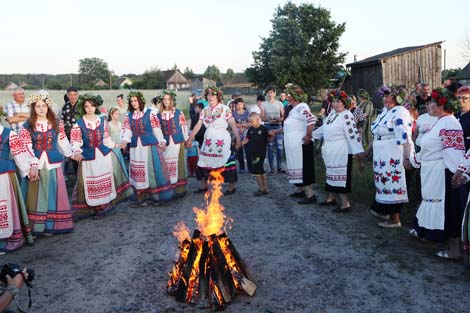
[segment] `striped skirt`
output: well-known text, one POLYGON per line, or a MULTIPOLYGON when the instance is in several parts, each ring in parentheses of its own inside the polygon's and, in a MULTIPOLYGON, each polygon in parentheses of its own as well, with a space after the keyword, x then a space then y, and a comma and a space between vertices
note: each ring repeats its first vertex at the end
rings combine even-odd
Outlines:
POLYGON ((28 216, 16 173, 4 173, 5 177, 9 180, 9 190, 0 190, 0 192, 9 192, 11 201, 11 209, 13 225, 13 234, 8 238, 0 239, 0 252, 10 252, 19 249, 25 244, 32 244, 33 242, 28 216))
POLYGON ((73 228, 72 213, 63 174, 62 166, 54 169, 48 170, 46 168, 39 170, 39 180, 32 182, 26 177, 23 180, 21 185, 23 196, 24 197, 33 236, 39 236, 45 234, 54 234, 71 232, 73 228))
POLYGON ((117 204, 133 195, 133 190, 124 167, 113 150, 109 155, 113 166, 113 172, 114 184, 116 188, 116 198, 110 202, 106 204, 95 206, 89 206, 86 201, 83 178, 82 167, 82 163, 80 163, 77 175, 77 182, 74 189, 72 197, 72 209, 74 213, 74 217, 77 219, 84 219, 92 216, 101 217, 113 210, 117 204))

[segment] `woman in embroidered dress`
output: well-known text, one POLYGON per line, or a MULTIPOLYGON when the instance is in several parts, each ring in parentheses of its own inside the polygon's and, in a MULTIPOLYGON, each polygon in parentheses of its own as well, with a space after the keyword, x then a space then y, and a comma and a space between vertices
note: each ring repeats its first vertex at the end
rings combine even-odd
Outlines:
MULTIPOLYGON (((205 90, 205 96, 209 103, 208 107, 201 111, 199 121, 194 127, 189 138, 186 142, 186 147, 190 147, 195 136, 203 124, 206 128, 203 144, 201 148, 198 163, 199 170, 204 173, 200 188, 195 193, 207 191, 207 180, 210 171, 223 168, 225 167, 231 154, 231 136, 227 129, 229 125, 236 141, 235 148, 239 149, 241 145, 240 139, 234 118, 229 107, 223 104, 223 93, 215 86, 209 87, 205 90)), ((233 187, 223 194, 231 194, 235 192, 234 182, 231 183, 233 187)))
POLYGON ((30 97, 31 109, 30 119, 25 124, 20 133, 20 138, 28 149, 34 153, 33 164, 38 164, 39 174, 39 180, 23 178, 21 185, 33 236, 47 235, 70 232, 73 230, 72 214, 62 169, 62 164, 64 160, 64 155, 73 159, 78 160, 72 153, 69 142, 65 133, 62 121, 58 124, 55 114, 50 108, 52 101, 47 94, 34 94, 30 97))
POLYGON ((387 220, 377 224, 381 227, 388 228, 401 227, 400 217, 400 213, 403 203, 408 202, 408 196, 406 182, 404 165, 403 163, 404 159, 408 159, 412 150, 411 131, 412 120, 408 110, 401 105, 405 99, 406 94, 403 87, 390 86, 382 86, 378 93, 383 97, 384 103, 384 107, 382 112, 373 123, 371 127, 372 133, 374 137, 373 144, 373 166, 376 191, 375 199, 371 206, 371 213, 376 216, 387 220))
MULTIPOLYGON (((311 186, 315 182, 314 165, 314 151, 311 139, 312 132, 315 126, 316 118, 311 114, 309 106, 305 102, 306 96, 300 87, 289 84, 287 88, 289 104, 292 108, 284 122, 284 141, 289 183, 293 184, 297 187, 297 191, 291 194, 290 197, 305 198, 297 203, 304 204, 316 203, 316 196, 311 186)), ((277 132, 280 130, 273 130, 277 132)))
POLYGON ((10 252, 21 248, 25 243, 29 244, 33 243, 27 212, 16 173, 17 166, 21 177, 27 176, 32 180, 37 179, 38 175, 37 164, 31 164, 32 157, 32 152, 26 150, 18 135, 12 130, 0 124, 0 213, 3 217, 3 221, 0 227, 0 253, 10 252))
POLYGON ((465 149, 462 128, 458 121, 453 115, 458 106, 458 102, 454 95, 442 87, 432 91, 432 100, 429 106, 429 115, 434 116, 438 119, 420 139, 421 149, 419 153, 413 155, 410 161, 413 167, 421 167, 421 178, 422 201, 419 207, 414 224, 414 228, 410 231, 410 235, 432 241, 443 241, 448 240, 449 249, 436 253, 440 257, 450 259, 457 259, 462 257, 459 248, 459 238, 461 233, 462 213, 465 205, 466 197, 465 187, 461 186, 457 188, 452 188, 452 178, 465 154, 465 149))
POLYGON ((322 206, 336 205, 335 194, 339 194, 341 201, 341 206, 333 210, 334 212, 341 213, 350 211, 350 204, 346 193, 351 193, 351 183, 352 155, 360 155, 364 152, 361 141, 361 135, 357 128, 353 114, 348 110, 351 100, 344 91, 334 91, 329 94, 330 100, 333 104, 334 109, 328 116, 321 127, 313 132, 313 138, 318 139, 323 138, 322 155, 326 168, 326 183, 325 188, 329 193, 327 199, 319 204, 322 206))
POLYGON ((130 144, 130 153, 129 174, 130 182, 137 194, 137 203, 133 206, 145 206, 152 202, 155 203, 169 201, 173 197, 174 193, 162 151, 166 146, 166 142, 163 136, 159 119, 156 112, 152 109, 145 107, 145 99, 140 91, 131 91, 128 96, 128 114, 124 119, 121 133, 122 145, 130 144))
POLYGON ((163 90, 161 96, 162 100, 161 111, 158 115, 166 143, 166 148, 163 154, 169 174, 172 186, 175 190, 175 196, 180 197, 184 196, 186 192, 187 176, 185 158, 185 142, 188 138, 188 130, 185 117, 183 112, 175 107, 176 95, 173 91, 163 90))
POLYGON ((113 149, 113 150, 126 174, 128 178, 127 168, 125 164, 123 156, 122 151, 126 149, 121 146, 121 141, 120 134, 122 127, 121 118, 121 114, 119 108, 114 107, 109 111, 108 120, 108 124, 109 134, 114 143, 120 145, 113 149))
POLYGON ((102 217, 115 208, 116 204, 132 195, 133 191, 126 174, 125 170, 113 150, 119 146, 110 138, 108 125, 104 117, 100 117, 100 107, 102 103, 101 97, 86 94, 80 97, 77 109, 81 116, 71 129, 71 143, 73 152, 81 162, 80 162, 77 174, 77 180, 72 201, 72 207, 76 217, 80 219, 92 216, 97 219, 102 217))

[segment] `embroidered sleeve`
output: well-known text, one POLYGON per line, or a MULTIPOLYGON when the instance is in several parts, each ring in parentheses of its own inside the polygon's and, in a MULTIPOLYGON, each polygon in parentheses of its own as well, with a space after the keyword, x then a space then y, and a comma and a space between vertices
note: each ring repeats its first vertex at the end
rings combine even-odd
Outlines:
POLYGON ((362 145, 361 138, 355 123, 353 115, 350 112, 346 111, 346 114, 343 115, 342 124, 343 131, 345 132, 346 141, 348 142, 349 153, 356 154, 364 152, 362 145))
POLYGON ((70 138, 70 145, 71 143, 73 153, 77 153, 78 154, 82 152, 81 148, 83 145, 82 133, 80 128, 78 124, 76 123, 72 126, 70 138))
POLYGON ((468 150, 460 162, 458 169, 468 176, 470 176, 470 150, 468 150))
POLYGON ((109 126, 108 122, 104 121, 104 131, 103 144, 107 147, 113 149, 118 145, 113 141, 113 140, 110 135, 109 130, 109 126))
POLYGON ((365 120, 366 118, 366 117, 361 108, 357 107, 356 108, 353 114, 355 122, 357 123, 365 120))
POLYGON ((307 108, 303 109, 302 109, 301 113, 302 115, 305 119, 307 123, 307 127, 308 126, 312 125, 316 123, 316 118, 315 116, 311 114, 310 110, 307 108))
POLYGON ((183 113, 184 112, 180 112, 179 118, 179 122, 182 130, 184 140, 186 141, 189 137, 187 124, 186 119, 183 113))
POLYGON ((205 115, 206 113, 206 109, 202 110, 199 114, 199 120, 204 120, 205 115))
POLYGON ((445 165, 451 172, 455 172, 460 165, 465 154, 465 149, 463 135, 463 131, 460 129, 441 129, 439 133, 439 137, 441 138, 443 158, 443 161, 445 165))
POLYGON ((228 107, 226 107, 224 111, 226 111, 222 114, 224 114, 224 118, 227 120, 231 118, 232 118, 232 112, 230 108, 228 107))
POLYGON ((58 143, 58 147, 62 152, 64 156, 69 157, 73 154, 72 151, 73 151, 70 143, 65 133, 64 125, 62 121, 60 121, 59 124, 58 143))
POLYGON ((11 130, 9 137, 9 141, 11 153, 19 171, 21 177, 25 177, 28 173, 31 166, 31 161, 32 155, 28 152, 20 139, 18 134, 11 130))
POLYGON ((127 142, 127 143, 131 142, 132 134, 130 123, 128 116, 127 114, 124 118, 122 125, 120 136, 121 142, 127 142))
POLYGON ((411 126, 412 128, 411 118, 407 110, 403 109, 398 111, 393 118, 393 131, 396 141, 396 145, 403 145, 410 142, 411 138, 411 126))
POLYGON ((31 157, 30 161, 30 165, 31 167, 40 165, 39 164, 39 159, 35 156, 33 148, 31 135, 29 131, 27 129, 23 128, 20 130, 20 134, 19 136, 20 140, 24 147, 24 148, 31 157))
POLYGON ((157 139, 159 143, 166 143, 166 140, 164 139, 161 127, 160 121, 156 113, 155 112, 151 112, 150 117, 152 129, 154 135, 157 139))

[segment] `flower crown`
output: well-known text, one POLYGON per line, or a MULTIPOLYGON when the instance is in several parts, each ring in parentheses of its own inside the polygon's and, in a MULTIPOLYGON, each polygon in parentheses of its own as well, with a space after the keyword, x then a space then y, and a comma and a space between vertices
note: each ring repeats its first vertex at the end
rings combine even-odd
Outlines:
POLYGON ((344 91, 336 90, 332 90, 328 95, 328 99, 331 103, 332 102, 335 100, 341 100, 345 101, 343 102, 346 108, 349 108, 352 101, 352 98, 348 96, 346 92, 344 91))
POLYGON ((176 93, 174 91, 170 90, 162 90, 161 94, 160 96, 162 100, 165 95, 168 95, 172 98, 175 103, 176 99, 176 93))
POLYGON ((38 103, 36 102, 43 100, 41 101, 45 102, 48 107, 50 107, 53 105, 53 101, 52 100, 47 93, 33 93, 29 98, 29 104, 38 103))
POLYGON ((142 92, 135 90, 131 90, 133 91, 130 91, 127 97, 128 102, 130 101, 132 97, 135 97, 140 98, 141 102, 145 105, 146 101, 145 102, 145 97, 143 96, 142 92))
POLYGON ((86 93, 84 94, 79 96, 77 103, 77 111, 80 116, 80 117, 84 115, 85 115, 84 105, 87 100, 96 104, 96 107, 95 114, 99 115, 101 113, 98 107, 99 107, 103 104, 103 100, 101 96, 99 95, 95 96, 94 94, 90 93, 86 93))
POLYGON ((434 89, 431 94, 432 99, 436 102, 438 106, 444 106, 445 111, 456 112, 458 109, 460 104, 456 97, 454 93, 445 88, 439 87, 435 89, 434 89))
POLYGON ((218 87, 214 86, 210 86, 205 89, 205 97, 208 98, 206 97, 210 94, 221 97, 222 99, 223 95, 223 92, 218 87))
POLYGON ((2 107, 0 105, 0 120, 1 120, 7 116, 2 107))
POLYGON ((289 83, 285 85, 285 86, 287 94, 296 101, 300 103, 303 102, 305 102, 307 98, 307 96, 300 87, 291 83, 289 83), (297 93, 298 89, 302 91, 301 93, 297 93))
POLYGON ((407 93, 406 91, 406 87, 402 85, 397 86, 395 85, 384 85, 378 89, 376 93, 379 97, 383 98, 385 95, 389 95, 393 96, 396 100, 397 104, 401 105, 405 103, 407 93))
POLYGON ((363 89, 359 89, 357 92, 358 97, 361 97, 368 100, 370 99, 370 97, 367 91, 363 89))

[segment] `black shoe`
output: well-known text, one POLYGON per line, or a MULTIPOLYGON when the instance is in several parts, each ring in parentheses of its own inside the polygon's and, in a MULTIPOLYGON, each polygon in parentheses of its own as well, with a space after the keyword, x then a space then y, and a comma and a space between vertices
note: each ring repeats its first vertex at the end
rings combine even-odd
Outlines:
POLYGON ((350 207, 342 208, 336 208, 331 211, 334 213, 347 213, 351 212, 351 207, 349 206, 350 207))
POLYGON ((196 190, 192 193, 196 194, 205 193, 207 190, 207 188, 204 189, 200 188, 196 190))
POLYGON ((328 201, 325 200, 325 201, 319 203, 320 206, 333 206, 337 204, 336 200, 328 201))
POLYGON ((315 195, 311 196, 313 197, 302 199, 304 200, 298 201, 298 204, 313 204, 317 202, 317 199, 315 195))
POLYGON ((285 170, 281 168, 282 169, 278 169, 277 172, 278 174, 285 173, 287 172, 285 170))
POLYGON ((236 193, 236 189, 234 188, 235 189, 225 191, 223 194, 226 195, 232 195, 236 193))
POLYGON ((291 194, 289 194, 290 197, 299 198, 304 198, 305 196, 305 192, 303 191, 299 192, 295 192, 291 194))

